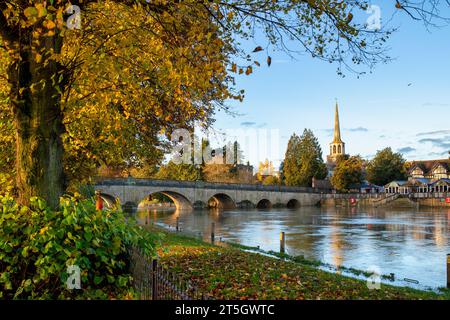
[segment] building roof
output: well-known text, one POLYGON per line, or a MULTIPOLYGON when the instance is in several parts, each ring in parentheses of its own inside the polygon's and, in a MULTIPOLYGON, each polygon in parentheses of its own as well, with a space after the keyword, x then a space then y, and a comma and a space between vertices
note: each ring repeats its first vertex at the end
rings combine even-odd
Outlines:
POLYGON ((425 175, 431 172, 436 166, 441 165, 448 171, 450 170, 450 159, 437 159, 439 160, 434 160, 414 161, 410 162, 411 166, 409 170, 409 174, 410 173, 417 167, 421 169, 425 175))
POLYGON ((427 178, 416 178, 413 180, 420 182, 422 184, 427 184, 431 182, 431 179, 427 178))
POLYGON ((409 182, 405 180, 394 180, 396 181, 392 181, 385 185, 385 187, 387 187, 392 184, 396 184, 398 186, 402 186, 406 184, 407 183, 409 182))
POLYGON ((436 185, 436 184, 444 182, 446 184, 450 185, 450 179, 446 178, 441 178, 443 179, 440 179, 432 183, 431 182, 431 186, 436 185))
POLYGON ((431 182, 432 180, 428 178, 415 178, 408 180, 407 185, 411 186, 415 186, 420 185, 425 186, 423 185, 428 186, 431 182))

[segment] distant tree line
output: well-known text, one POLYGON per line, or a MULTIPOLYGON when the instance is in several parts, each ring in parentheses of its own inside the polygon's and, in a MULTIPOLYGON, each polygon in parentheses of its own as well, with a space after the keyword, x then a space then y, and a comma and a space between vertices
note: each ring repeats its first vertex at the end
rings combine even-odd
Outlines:
POLYGON ((359 155, 348 157, 350 156, 344 156, 337 160, 337 164, 332 177, 331 178, 331 182, 334 188, 339 191, 344 192, 357 188, 362 182, 366 181, 377 186, 383 186, 392 181, 397 180, 407 180, 407 164, 401 153, 392 152, 392 148, 388 147, 378 151, 373 159, 369 161, 362 159, 359 155))
MULTIPOLYGON (((373 159, 369 161, 364 159, 358 155, 352 156, 344 155, 337 159, 337 163, 330 181, 333 188, 341 192, 346 192, 352 189, 357 188, 366 180, 371 183, 378 186, 382 186, 394 180, 403 180, 407 179, 407 167, 406 162, 401 153, 394 153, 391 148, 388 147, 378 151, 373 159)), ((328 171, 323 159, 321 149, 318 141, 311 130, 305 129, 302 135, 299 138, 295 133, 290 137, 284 159, 280 166, 281 183, 292 186, 311 186, 313 178, 321 180, 326 179, 328 175, 328 171)))
POLYGON ((394 180, 405 180, 407 176, 407 167, 406 162, 401 153, 394 152, 388 147, 378 151, 373 159, 369 161, 358 155, 351 156, 345 155, 338 158, 332 176, 328 178, 328 169, 323 159, 322 150, 318 141, 311 129, 305 129, 300 137, 295 133, 290 137, 284 158, 277 173, 272 162, 267 159, 260 163, 254 176, 252 171, 253 167, 247 162, 247 166, 243 166, 244 156, 239 144, 237 141, 212 150, 208 139, 202 139, 202 150, 207 150, 207 159, 202 159, 201 164, 183 164, 177 164, 171 160, 166 163, 151 169, 144 167, 131 170, 132 175, 138 177, 152 177, 158 179, 164 179, 190 181, 200 181, 235 183, 260 183, 266 185, 279 185, 311 187, 313 179, 321 180, 328 179, 335 190, 342 192, 347 192, 352 189, 357 189, 365 180, 377 186, 382 186, 394 180), (232 155, 227 155, 227 150, 233 150, 232 155), (231 164, 227 157, 233 157, 231 164))
POLYGON ((292 135, 287 148, 285 157, 278 173, 274 168, 273 163, 267 159, 263 162, 259 162, 257 173, 253 176, 252 167, 247 162, 247 166, 242 166, 244 156, 242 151, 238 142, 226 145, 221 148, 211 149, 209 140, 202 140, 202 150, 211 150, 210 159, 203 159, 201 164, 194 164, 193 160, 191 164, 177 164, 171 160, 165 164, 161 165, 154 171, 138 170, 134 170, 134 176, 142 176, 153 177, 159 179, 165 179, 191 181, 195 181, 200 180, 212 182, 247 183, 261 183, 265 185, 311 186, 312 178, 323 179, 327 177, 327 169, 322 157, 322 152, 318 141, 311 130, 305 129, 302 136, 292 135), (231 164, 228 158, 227 150, 233 150, 233 160, 231 164))

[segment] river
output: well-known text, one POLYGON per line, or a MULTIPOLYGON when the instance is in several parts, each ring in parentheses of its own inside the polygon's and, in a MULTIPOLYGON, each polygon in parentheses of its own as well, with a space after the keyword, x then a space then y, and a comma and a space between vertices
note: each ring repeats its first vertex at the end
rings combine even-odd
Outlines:
MULTIPOLYGON (((225 211, 213 210, 173 211, 150 211, 150 220, 160 224, 175 226, 177 216, 182 230, 201 235, 205 240, 210 238, 211 222, 215 222, 217 238, 250 246, 259 246, 264 250, 279 251, 279 238, 281 230, 286 233, 286 252, 291 255, 302 255, 337 267, 341 266, 363 270, 377 270, 383 274, 394 273, 398 284, 422 288, 446 287, 446 256, 450 251, 449 239, 450 219, 450 209, 413 209, 343 208, 302 207, 294 210, 290 209, 244 210, 240 209, 225 211)), ((142 222, 146 214, 140 211, 138 215, 142 222)))

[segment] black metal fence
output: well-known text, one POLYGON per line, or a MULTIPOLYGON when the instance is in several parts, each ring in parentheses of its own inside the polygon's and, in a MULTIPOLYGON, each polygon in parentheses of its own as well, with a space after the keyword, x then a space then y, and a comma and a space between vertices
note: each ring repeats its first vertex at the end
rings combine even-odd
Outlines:
POLYGON ((130 248, 129 251, 131 259, 131 271, 134 283, 134 287, 138 294, 138 298, 142 300, 205 300, 208 298, 195 287, 188 282, 182 279, 166 268, 156 259, 152 259, 144 255, 141 251, 136 248, 130 248))

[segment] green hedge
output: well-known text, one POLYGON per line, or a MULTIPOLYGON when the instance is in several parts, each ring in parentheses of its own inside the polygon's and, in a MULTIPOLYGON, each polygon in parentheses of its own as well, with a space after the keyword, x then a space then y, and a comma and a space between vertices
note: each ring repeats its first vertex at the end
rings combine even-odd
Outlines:
POLYGON ((133 298, 132 279, 129 273, 129 258, 127 249, 131 246, 136 246, 149 255, 154 255, 157 235, 146 232, 131 219, 127 222, 122 211, 96 211, 93 199, 83 200, 72 198, 62 198, 59 211, 50 210, 42 199, 33 198, 29 207, 19 205, 9 196, 0 197, 0 298, 7 299, 114 299, 133 298), (81 273, 81 290, 68 290, 66 284, 68 276, 67 270, 70 265, 79 266, 81 273))

